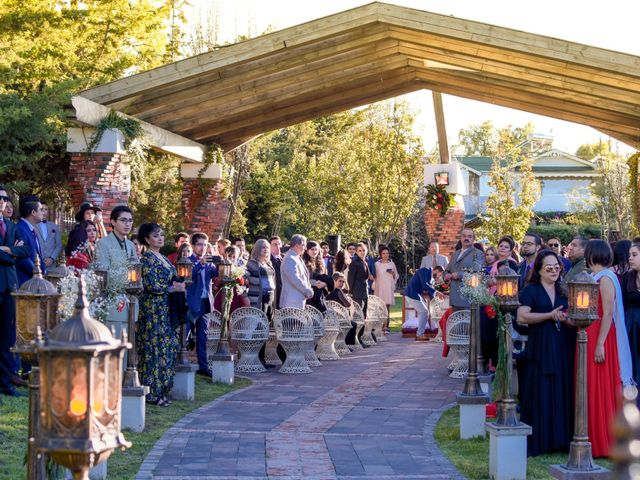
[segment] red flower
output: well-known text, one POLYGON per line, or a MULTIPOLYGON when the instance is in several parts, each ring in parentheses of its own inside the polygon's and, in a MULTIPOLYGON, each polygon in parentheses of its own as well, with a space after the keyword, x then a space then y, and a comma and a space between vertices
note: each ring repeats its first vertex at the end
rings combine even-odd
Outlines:
POLYGON ((237 281, 237 282, 240 286, 244 286, 245 284, 245 277, 239 277, 237 281))
POLYGON ((119 313, 122 312, 125 306, 125 302, 123 301, 122 301, 117 304, 117 310, 119 313))
POLYGON ((440 209, 443 207, 439 204, 438 204, 436 205, 435 206, 436 209, 440 209))
POLYGON ((493 306, 489 305, 485 305, 484 310, 484 311, 488 318, 492 319, 495 318, 495 317, 497 313, 493 306))
POLYGON ((441 199, 443 198, 442 194, 437 194, 437 196, 440 200, 441 199))

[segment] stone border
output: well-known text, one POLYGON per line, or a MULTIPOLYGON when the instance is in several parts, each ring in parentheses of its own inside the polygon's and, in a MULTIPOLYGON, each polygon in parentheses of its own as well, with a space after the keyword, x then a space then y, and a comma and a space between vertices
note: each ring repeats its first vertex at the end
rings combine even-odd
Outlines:
POLYGON ((453 463, 447 458, 439 447, 435 438, 435 428, 437 424, 444 412, 456 406, 456 403, 450 403, 435 410, 426 418, 423 430, 423 436, 425 448, 433 454, 434 460, 451 476, 447 478, 458 480, 465 480, 465 478, 457 469, 453 463))

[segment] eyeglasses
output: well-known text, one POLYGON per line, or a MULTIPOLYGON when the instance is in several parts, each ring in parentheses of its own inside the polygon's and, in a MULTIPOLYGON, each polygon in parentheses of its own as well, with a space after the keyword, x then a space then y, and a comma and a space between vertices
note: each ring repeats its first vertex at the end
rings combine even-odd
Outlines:
POLYGON ((525 246, 533 246, 536 244, 533 242, 523 242, 522 245, 525 246))
POLYGON ((552 248, 556 248, 560 247, 560 244, 556 243, 548 243, 548 246, 552 248))
POLYGON ((10 201, 10 197, 6 196, 4 196, 0 195, 0 200, 7 202, 10 201))
POLYGON ((559 269, 561 268, 559 264, 555 264, 557 265, 547 265, 543 266, 543 268, 546 272, 550 273, 556 271, 556 272, 561 270, 559 269))
POLYGON ((125 224, 131 224, 133 223, 133 219, 131 218, 119 218, 115 221, 119 221, 125 224))

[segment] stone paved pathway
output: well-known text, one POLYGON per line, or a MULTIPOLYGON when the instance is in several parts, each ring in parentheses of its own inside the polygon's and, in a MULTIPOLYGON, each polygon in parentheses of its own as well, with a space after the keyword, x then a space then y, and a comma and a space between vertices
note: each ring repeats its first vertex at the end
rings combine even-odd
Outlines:
POLYGON ((440 357, 441 345, 399 338, 399 334, 391 334, 388 341, 337 361, 326 361, 310 375, 284 375, 271 368, 266 374, 251 375, 254 385, 227 395, 189 414, 168 431, 157 443, 143 464, 136 478, 142 480, 266 479, 273 478, 281 480, 298 479, 454 479, 463 478, 441 453, 434 441, 432 431, 443 410, 455 401, 455 394, 462 389, 462 381, 446 377, 447 360, 440 357))

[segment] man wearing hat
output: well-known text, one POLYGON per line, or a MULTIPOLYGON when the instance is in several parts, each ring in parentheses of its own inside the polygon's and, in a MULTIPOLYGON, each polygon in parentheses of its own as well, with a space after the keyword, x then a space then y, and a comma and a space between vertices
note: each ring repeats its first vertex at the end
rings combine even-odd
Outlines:
POLYGON ((98 239, 106 237, 107 233, 105 227, 103 223, 102 214, 102 210, 99 206, 94 205, 90 202, 85 202, 81 204, 80 209, 75 215, 75 219, 78 223, 78 224, 84 220, 88 220, 94 222, 96 226, 98 239))

